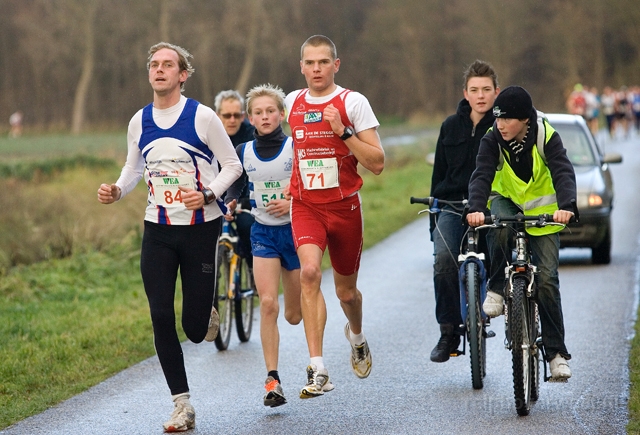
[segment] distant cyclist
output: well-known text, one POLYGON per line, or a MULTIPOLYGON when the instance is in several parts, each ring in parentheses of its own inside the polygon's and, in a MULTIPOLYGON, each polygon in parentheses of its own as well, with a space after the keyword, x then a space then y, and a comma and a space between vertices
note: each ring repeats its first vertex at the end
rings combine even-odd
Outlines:
MULTIPOLYGON (((246 118, 244 107, 244 99, 237 90, 226 90, 218 93, 215 98, 214 103, 216 112, 220 118, 228 135, 234 147, 246 142, 254 139, 255 128, 246 118)), ((254 218, 250 213, 239 213, 234 216, 239 239, 237 247, 237 251, 240 256, 247 259, 247 263, 252 270, 253 266, 253 258, 251 252, 250 233, 254 218)), ((245 210, 250 210, 248 185, 238 194, 240 207, 245 210)), ((225 203, 230 201, 225 198, 225 203)))
MULTIPOLYGON (((497 75, 491 65, 481 60, 476 60, 466 70, 463 75, 463 98, 458 105, 457 112, 446 119, 442 124, 436 147, 435 158, 431 184, 431 196, 442 199, 456 201, 468 198, 468 183, 475 166, 476 157, 481 139, 494 122, 493 103, 499 91, 497 75)), ((460 332, 458 326, 462 324, 460 305, 460 296, 457 259, 461 242, 464 236, 464 228, 461 224, 459 216, 449 213, 441 213, 432 219, 431 236, 434 243, 434 284, 436 303, 436 319, 440 327, 441 337, 429 356, 432 362, 446 362, 457 349, 460 343, 460 332)), ((449 206, 442 207, 451 210, 449 206)))

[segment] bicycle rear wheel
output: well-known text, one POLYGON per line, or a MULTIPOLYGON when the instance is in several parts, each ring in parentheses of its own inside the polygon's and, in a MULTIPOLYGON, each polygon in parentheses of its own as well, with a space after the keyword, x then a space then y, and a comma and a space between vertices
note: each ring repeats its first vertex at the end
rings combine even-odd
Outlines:
POLYGON ((482 389, 486 366, 486 339, 484 335, 480 296, 480 289, 477 264, 473 262, 469 262, 466 266, 466 284, 468 306, 466 323, 467 331, 467 338, 469 342, 472 385, 474 389, 482 389))
POLYGON ((238 263, 239 271, 239 275, 240 282, 235 286, 238 290, 235 301, 235 309, 236 327, 239 338, 241 342, 247 342, 250 338, 252 330, 254 303, 254 299, 256 294, 252 271, 246 259, 242 258, 238 263))
POLYGON ((513 294, 509 311, 509 327, 511 339, 511 343, 513 378, 515 404, 518 415, 525 416, 529 414, 531 402, 532 360, 532 346, 529 323, 530 319, 528 301, 525 296, 525 292, 527 287, 527 281, 522 277, 515 277, 513 280, 513 294))
POLYGON ((218 265, 215 294, 214 295, 214 305, 218 311, 220 322, 218 335, 215 340, 215 344, 218 350, 226 350, 230 341, 232 312, 232 302, 228 297, 230 278, 230 256, 233 255, 228 246, 222 243, 218 245, 218 265))

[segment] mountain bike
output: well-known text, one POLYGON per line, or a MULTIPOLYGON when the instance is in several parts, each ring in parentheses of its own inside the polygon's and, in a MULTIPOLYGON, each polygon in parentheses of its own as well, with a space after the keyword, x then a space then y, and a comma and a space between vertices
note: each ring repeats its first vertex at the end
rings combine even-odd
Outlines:
MULTIPOLYGON (((540 331, 540 321, 537 300, 537 267, 531 263, 531 253, 526 232, 526 227, 565 226, 564 224, 553 222, 553 216, 547 214, 535 215, 525 215, 519 213, 515 215, 487 216, 484 225, 477 226, 478 230, 485 228, 509 228, 515 233, 515 259, 509 262, 505 270, 506 286, 504 292, 505 347, 511 351, 515 405, 518 415, 525 416, 529 414, 532 402, 537 401, 539 397, 540 377, 539 362, 542 353, 544 364, 544 381, 554 381, 547 373, 545 353, 540 331)), ((574 206, 576 219, 577 212, 574 206)))
MULTIPOLYGON (((482 304, 486 295, 486 273, 484 264, 485 256, 478 248, 478 237, 479 233, 477 228, 468 227, 465 235, 462 239, 458 257, 461 317, 465 323, 459 327, 466 340, 462 339, 463 349, 453 356, 465 355, 466 351, 466 341, 468 341, 470 358, 472 385, 474 389, 483 389, 483 380, 486 374, 486 338, 495 336, 494 331, 486 331, 491 322, 482 309, 482 304)), ((421 198, 411 197, 409 202, 425 204, 428 208, 419 212, 419 214, 426 212, 433 214, 445 212, 454 213, 461 216, 461 225, 466 224, 464 209, 467 201, 447 201, 431 197, 421 198), (441 204, 450 206, 453 210, 439 208, 441 204)))
POLYGON ((247 342, 250 338, 252 330, 254 303, 254 299, 257 294, 252 271, 246 259, 237 254, 238 235, 235 222, 223 220, 222 229, 218 244, 218 266, 216 287, 214 297, 214 305, 218 311, 220 320, 219 333, 215 340, 215 344, 218 350, 226 350, 229 344, 232 326, 232 320, 235 316, 235 323, 238 336, 241 342, 247 342))

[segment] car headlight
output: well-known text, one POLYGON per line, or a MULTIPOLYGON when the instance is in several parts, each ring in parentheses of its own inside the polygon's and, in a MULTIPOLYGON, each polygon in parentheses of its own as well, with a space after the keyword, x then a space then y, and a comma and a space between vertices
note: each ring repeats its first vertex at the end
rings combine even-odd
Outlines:
POLYGON ((593 193, 589 195, 588 200, 588 206, 591 207, 598 207, 602 206, 603 202, 602 197, 599 195, 593 193))
POLYGON ((577 200, 577 205, 579 209, 598 207, 600 207, 603 205, 603 201, 602 197, 598 194, 594 193, 579 193, 577 200))

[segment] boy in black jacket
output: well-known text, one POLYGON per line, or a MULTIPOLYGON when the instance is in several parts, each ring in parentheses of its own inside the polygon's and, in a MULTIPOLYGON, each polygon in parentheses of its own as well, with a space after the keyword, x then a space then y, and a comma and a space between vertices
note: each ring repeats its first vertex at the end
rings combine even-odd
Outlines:
MULTIPOLYGON (((431 196, 446 200, 462 200, 468 198, 468 183, 475 166, 475 161, 481 139, 494 122, 492 111, 494 101, 499 92, 497 76, 490 64, 476 59, 467 69, 464 74, 464 99, 460 101, 456 114, 449 116, 442 124, 436 148, 435 159, 431 187, 431 196)), ((461 224, 459 216, 451 213, 449 207, 445 206, 443 211, 432 222, 431 234, 434 245, 434 285, 436 301, 436 318, 440 326, 441 336, 429 358, 435 362, 445 362, 457 350, 460 343, 460 333, 458 326, 462 324, 460 305, 457 258, 459 253, 459 246, 464 234, 464 228, 461 224)))

